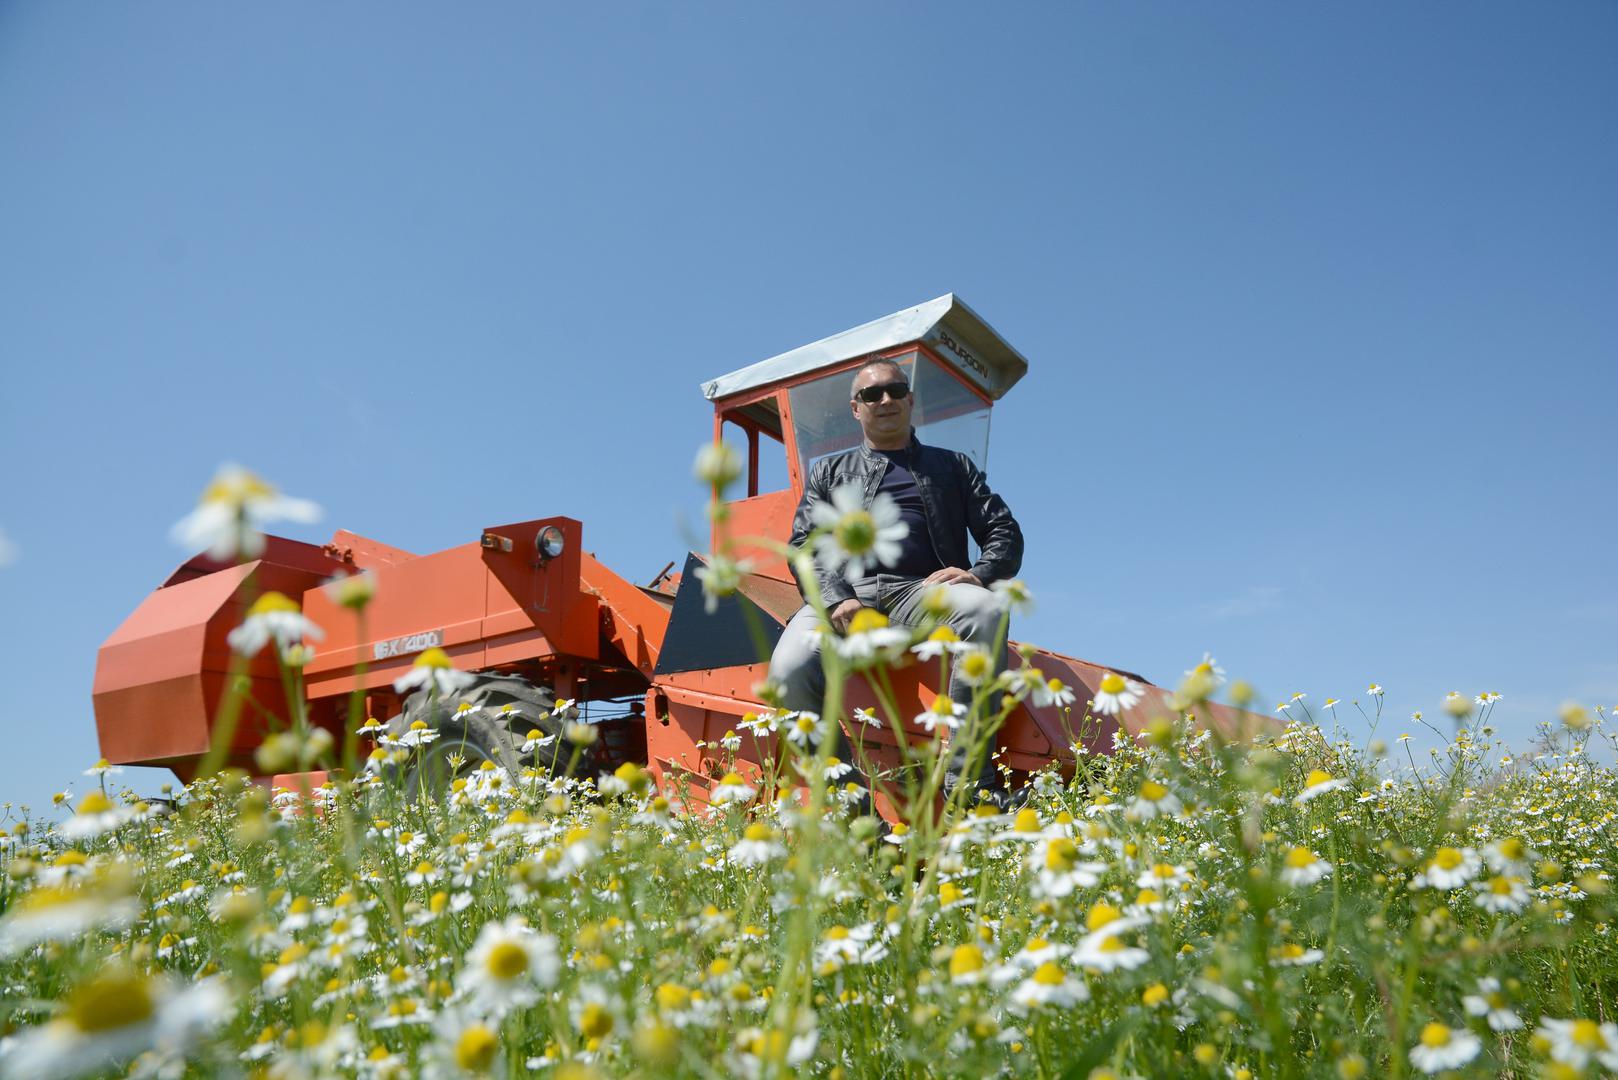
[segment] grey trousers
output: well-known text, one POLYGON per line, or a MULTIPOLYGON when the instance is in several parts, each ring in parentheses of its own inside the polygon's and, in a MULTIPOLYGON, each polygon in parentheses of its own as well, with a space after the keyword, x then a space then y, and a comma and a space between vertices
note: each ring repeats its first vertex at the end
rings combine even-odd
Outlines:
MULTIPOLYGON (((821 659, 817 617, 813 608, 805 604, 789 620, 774 650, 768 676, 782 688, 784 707, 794 710, 821 711, 826 687, 821 659)), ((964 641, 993 645, 1004 611, 998 599, 989 589, 966 582, 945 586, 950 613, 944 621, 964 641)), ((913 626, 923 622, 923 599, 928 589, 920 578, 881 574, 851 582, 860 602, 885 614, 893 624, 913 626)), ((960 780, 967 748, 965 739, 952 740, 946 783, 950 788, 960 780)), ((992 789, 1000 786, 1000 777, 991 760, 992 744, 976 772, 978 785, 992 789)), ((970 709, 975 688, 955 678, 952 668, 949 693, 953 701, 970 709)), ((854 755, 840 727, 837 757, 852 764, 854 755)), ((1006 666, 1007 650, 1002 640, 993 660, 996 675, 1006 666)), ((869 780, 859 773, 850 778, 869 788, 869 780)), ((987 703, 990 710, 998 709, 999 699, 997 694, 987 703)))

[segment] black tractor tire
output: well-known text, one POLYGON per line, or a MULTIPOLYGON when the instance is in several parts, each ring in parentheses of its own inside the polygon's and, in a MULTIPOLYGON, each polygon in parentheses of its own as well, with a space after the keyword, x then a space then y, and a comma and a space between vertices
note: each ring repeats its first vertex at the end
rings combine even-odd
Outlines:
POLYGON ((421 688, 407 697, 401 714, 386 725, 391 734, 402 735, 419 719, 440 734, 422 750, 419 765, 415 758, 398 768, 398 775, 411 800, 424 788, 440 795, 455 776, 478 769, 486 759, 504 768, 514 780, 529 763, 546 776, 566 773, 583 778, 597 779, 598 759, 593 747, 584 747, 574 762, 572 745, 564 738, 568 717, 554 715, 555 693, 517 676, 495 673, 474 673, 474 683, 457 693, 440 696, 421 688), (521 749, 534 729, 554 739, 525 755, 521 749), (451 771, 449 758, 453 754, 465 759, 459 772, 451 771), (474 706, 470 712, 459 709, 462 703, 474 706))

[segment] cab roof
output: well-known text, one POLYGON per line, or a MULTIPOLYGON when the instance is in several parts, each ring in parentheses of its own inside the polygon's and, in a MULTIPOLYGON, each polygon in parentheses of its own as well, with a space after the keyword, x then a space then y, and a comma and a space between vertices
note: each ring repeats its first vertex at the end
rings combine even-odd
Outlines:
POLYGON ((704 395, 709 400, 723 399, 907 344, 921 342, 994 401, 1003 396, 1027 372, 1027 360, 957 296, 951 293, 750 365, 701 384, 704 395))

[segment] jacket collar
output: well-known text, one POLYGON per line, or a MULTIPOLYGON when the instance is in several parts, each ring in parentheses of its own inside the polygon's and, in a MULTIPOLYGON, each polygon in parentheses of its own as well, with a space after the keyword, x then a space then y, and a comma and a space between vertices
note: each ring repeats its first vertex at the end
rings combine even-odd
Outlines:
MULTIPOLYGON (((862 460, 868 463, 873 463, 879 460, 881 452, 874 449, 862 438, 860 445, 861 456, 862 460)), ((914 426, 910 433, 910 439, 905 450, 913 456, 921 446, 915 432, 914 426)))

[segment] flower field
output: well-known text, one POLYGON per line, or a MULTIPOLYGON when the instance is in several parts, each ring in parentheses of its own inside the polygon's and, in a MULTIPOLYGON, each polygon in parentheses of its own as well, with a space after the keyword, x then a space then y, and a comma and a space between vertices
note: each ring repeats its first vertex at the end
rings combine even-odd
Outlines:
MULTIPOLYGON (((1534 752, 1512 754, 1492 736, 1489 694, 1446 701, 1447 746, 1419 766, 1401 742, 1380 742, 1382 688, 1327 713, 1354 717, 1353 730, 1318 725, 1299 694, 1256 739, 1225 743, 1197 720, 1214 695, 1248 706, 1253 695, 1207 660, 1188 673, 1178 712, 1129 737, 1110 720, 1127 680, 1067 706, 1080 741, 1115 728, 1111 754, 1081 753, 1074 774, 1038 773, 1014 812, 936 795, 944 738, 987 737, 996 715, 942 716, 908 791, 909 819, 891 829, 854 814, 830 741, 774 736, 821 721, 766 709, 722 745, 733 756, 750 740, 769 740, 764 773, 736 769, 703 804, 630 764, 607 776, 572 776, 565 751, 514 776, 488 762, 435 793, 407 800, 393 772, 434 740, 432 728, 364 730, 372 766, 318 790, 270 792, 234 773, 216 773, 152 805, 119 790, 117 770, 98 763, 77 795, 41 816, 8 806, 0 862, 0 1076, 30 1080, 59 1076, 749 1076, 1391 1077, 1432 1074, 1576 1077, 1618 1072, 1618 967, 1610 877, 1618 777, 1585 753, 1608 716, 1571 707, 1534 752)), ((283 602, 258 606, 233 646, 280 649, 293 673, 309 629, 283 602)), ((937 655, 942 638, 922 629, 827 663, 871 667, 937 655)), ((294 721, 265 747, 275 759, 339 765, 342 747, 294 721)), ((413 676, 425 692, 454 695, 454 668, 425 653, 413 676)), ((1008 696, 1064 691, 1016 666, 994 684, 1008 696)), ((591 732, 572 724, 564 737, 586 746, 591 732)))

